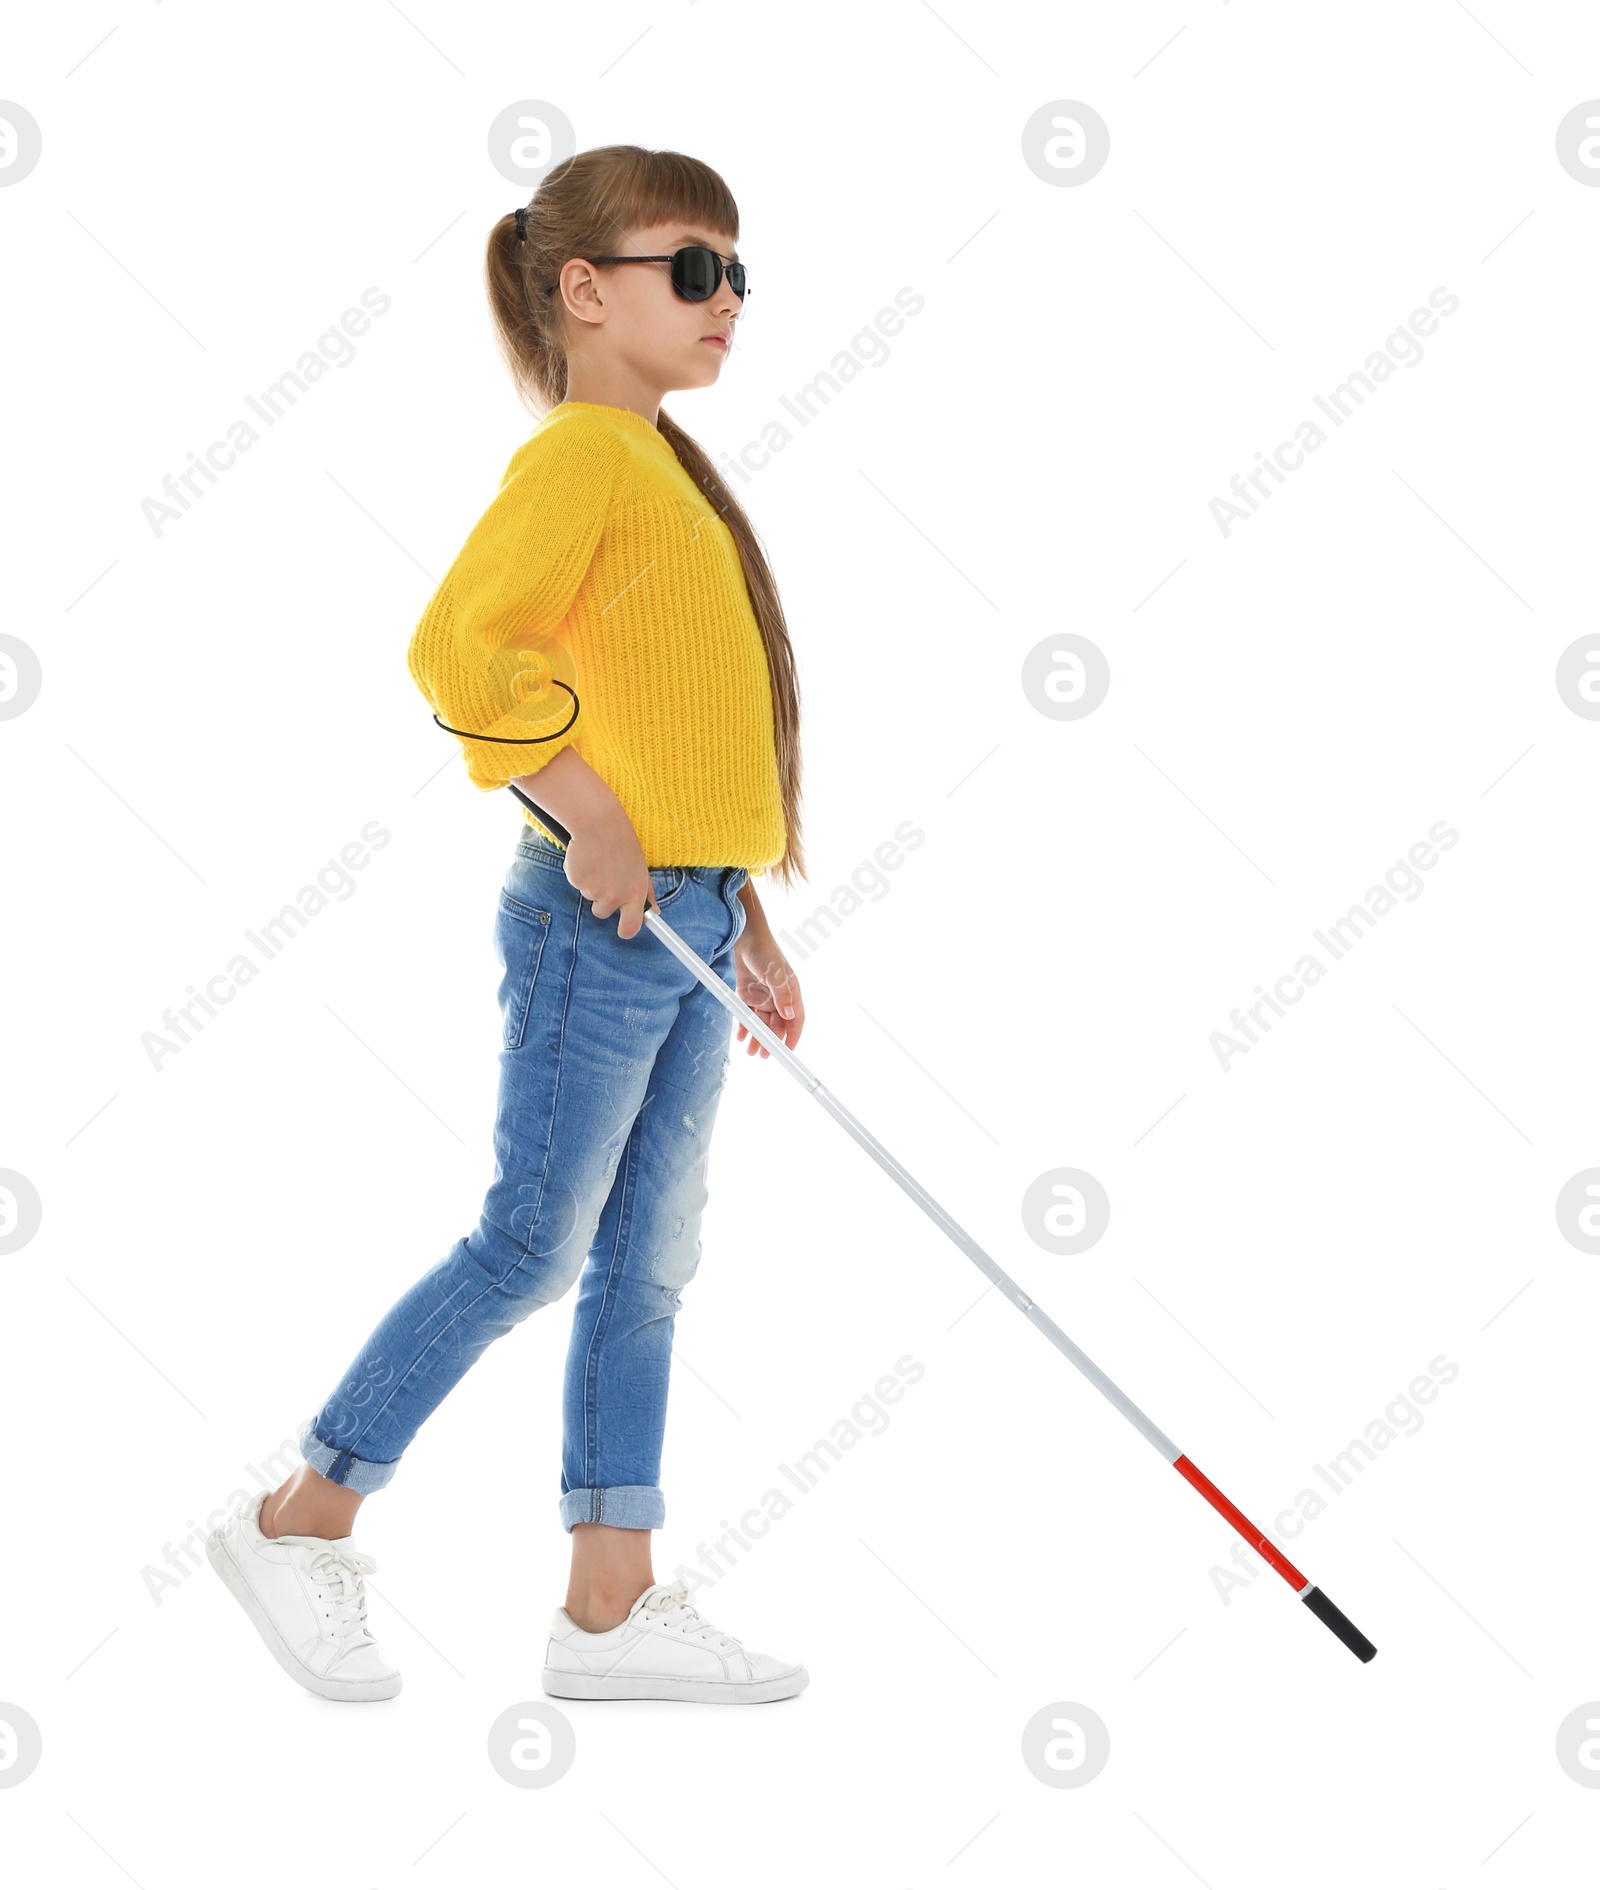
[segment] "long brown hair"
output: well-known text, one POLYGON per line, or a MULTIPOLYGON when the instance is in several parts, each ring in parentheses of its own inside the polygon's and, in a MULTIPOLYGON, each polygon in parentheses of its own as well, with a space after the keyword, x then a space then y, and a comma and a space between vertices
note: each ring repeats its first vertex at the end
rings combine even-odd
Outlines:
MULTIPOLYGON (((486 251, 486 283, 499 344, 523 402, 541 415, 566 398, 568 377, 559 299, 549 292, 568 259, 618 252, 628 233, 670 221, 694 223, 738 241, 739 216, 735 199, 718 173, 690 155, 614 144, 576 154, 551 167, 525 211, 525 240, 519 241, 515 212, 506 214, 492 227, 486 251)), ((801 831, 800 699, 794 654, 775 582, 754 526, 703 448, 660 409, 658 429, 733 535, 766 651, 773 705, 777 763, 787 835, 785 854, 772 870, 787 889, 806 873, 801 831)))

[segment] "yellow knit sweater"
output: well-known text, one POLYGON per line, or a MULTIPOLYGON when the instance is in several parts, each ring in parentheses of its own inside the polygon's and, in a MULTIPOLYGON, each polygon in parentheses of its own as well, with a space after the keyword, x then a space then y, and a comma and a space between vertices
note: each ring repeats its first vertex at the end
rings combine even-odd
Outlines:
MULTIPOLYGON (((579 708, 567 734, 529 747, 461 740, 470 780, 486 791, 537 771, 570 744, 619 797, 650 865, 743 865, 754 877, 782 858, 786 843, 768 662, 734 538, 652 421, 628 409, 569 400, 553 408, 513 456, 498 490, 418 622, 407 651, 411 676, 443 722, 483 737, 526 736, 531 726, 508 707, 504 683, 508 644, 550 637, 574 659, 579 708)), ((525 809, 525 821, 554 839, 525 809)))

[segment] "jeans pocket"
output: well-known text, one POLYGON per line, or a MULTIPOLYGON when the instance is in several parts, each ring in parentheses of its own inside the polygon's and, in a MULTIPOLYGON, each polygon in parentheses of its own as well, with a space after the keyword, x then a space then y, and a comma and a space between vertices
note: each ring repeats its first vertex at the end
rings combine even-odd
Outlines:
POLYGON ((746 928, 749 913, 739 894, 739 889, 748 881, 748 872, 733 878, 726 890, 726 897, 735 921, 728 943, 730 947, 737 942, 746 928))
POLYGON ((510 1051, 522 1047, 534 987, 552 915, 501 892, 496 928, 496 941, 504 971, 497 994, 503 1022, 503 1047, 510 1051))
POLYGON ((685 869, 677 866, 648 869, 656 897, 657 905, 663 909, 679 895, 688 879, 685 869))

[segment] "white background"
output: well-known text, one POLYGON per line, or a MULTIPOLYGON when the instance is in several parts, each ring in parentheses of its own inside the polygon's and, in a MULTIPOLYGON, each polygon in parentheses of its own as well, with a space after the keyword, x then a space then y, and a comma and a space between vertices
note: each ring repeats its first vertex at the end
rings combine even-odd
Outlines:
POLYGON ((0 87, 44 128, 38 169, 0 197, 7 395, 2 629, 38 652, 43 694, 0 730, 8 904, 0 1161, 40 1191, 42 1230, 0 1263, 5 1513, 0 1694, 39 1722, 44 1760, 0 1805, 15 1882, 279 1884, 286 1868, 355 1884, 758 1883, 1577 1884, 1600 1807, 1556 1762, 1556 1726, 1600 1691, 1593 1478, 1595 1266, 1556 1226, 1557 1191, 1597 1162, 1593 799, 1600 731, 1557 695, 1556 659, 1593 628, 1599 195, 1556 162, 1556 124, 1600 89, 1600 20, 1576 5, 1125 6, 631 7, 124 4, 13 18, 0 87), (810 1017, 799 1055, 1250 1515, 1267 1523, 1441 1353, 1460 1374, 1288 1550, 1380 1646, 1363 1667, 1270 1574, 1218 1596, 1233 1534, 995 1292, 772 1061, 735 1059, 714 1145, 701 1267, 680 1315, 657 1574, 688 1564, 907 1353, 926 1368, 890 1416, 698 1601, 717 1624, 811 1669, 801 1700, 763 1709, 571 1704, 578 1759, 553 1787, 516 1791, 487 1762, 487 1728, 537 1682, 569 1545, 556 1517, 565 1302, 497 1346, 428 1424, 357 1534, 375 1557, 373 1621, 406 1675, 397 1700, 360 1709, 317 1702, 277 1670, 208 1568, 152 1598, 146 1572, 297 1428, 388 1304, 474 1223, 490 1173, 498 1027, 491 925, 520 810, 472 789, 404 668, 409 631, 531 425, 494 350, 481 276, 487 227, 526 196, 488 161, 489 123, 520 98, 559 104, 583 148, 622 140, 695 153, 733 187, 754 295, 720 387, 665 403, 715 454, 735 453, 909 285, 927 307, 741 494, 771 553, 802 668, 810 887, 761 895, 791 933, 909 819, 927 838, 799 969, 810 1017), (338 902, 158 1073, 140 1040, 372 820, 393 835, 338 902), (1208 1041, 1441 819, 1460 841, 1286 1019, 1224 1073, 1208 1041), (140 509, 372 286, 393 306, 307 397, 158 538, 140 509), (1460 308, 1249 520, 1224 538, 1208 508, 1442 286, 1460 308), (1110 1763, 1083 1789, 1049 1789, 1022 1763, 1022 1727, 1053 1702, 1086 1704, 1110 1729, 1110 1763), (1076 1257, 1045 1253, 1022 1222, 1029 1183, 1061 1166, 1089 1171, 1111 1199, 1106 1236, 1076 1257), (1022 161, 1023 124, 1063 98, 1107 120, 1111 158, 1090 183, 1055 189, 1022 161), (1026 654, 1066 630, 1105 652, 1110 695, 1077 722, 1040 715, 1020 683, 1026 654))

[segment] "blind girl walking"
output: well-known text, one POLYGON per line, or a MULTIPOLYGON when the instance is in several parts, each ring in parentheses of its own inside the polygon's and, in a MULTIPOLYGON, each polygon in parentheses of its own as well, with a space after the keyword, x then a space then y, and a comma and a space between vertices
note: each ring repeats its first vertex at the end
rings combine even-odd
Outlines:
MULTIPOLYGON (((622 144, 578 154, 551 168, 529 204, 494 225, 486 275, 497 335, 520 394, 541 416, 413 632, 409 670, 439 721, 457 733, 471 781, 486 792, 515 782, 571 834, 567 846, 527 811, 495 915, 501 1034, 493 1177, 477 1224, 384 1315, 298 1438, 305 1462, 279 1489, 250 1500, 207 1540, 209 1558, 283 1669, 312 1692, 343 1701, 393 1697, 401 1676, 369 1628, 365 1577, 376 1568, 351 1535, 361 1501, 390 1484, 416 1431, 490 1344, 576 1286, 564 1381, 558 1517, 571 1539, 570 1585, 553 1618, 542 1684, 557 1696, 751 1703, 797 1695, 809 1678, 797 1660, 758 1654, 704 1620, 679 1586, 654 1580, 650 1534, 666 1521, 660 1478, 675 1315, 698 1265, 710 1140, 732 1053, 732 1017, 643 925, 655 909, 791 1049, 805 1023, 799 985, 766 920, 753 880, 771 871, 788 887, 801 877, 799 695, 794 658, 775 584, 752 526, 705 452, 659 407, 664 394, 717 381, 749 295, 734 199, 718 173, 691 157, 622 144), (532 742, 525 708, 505 688, 517 652, 540 646, 569 658, 574 691, 555 734, 532 742)), ((750 1055, 769 1053, 740 1025, 750 1055)))

